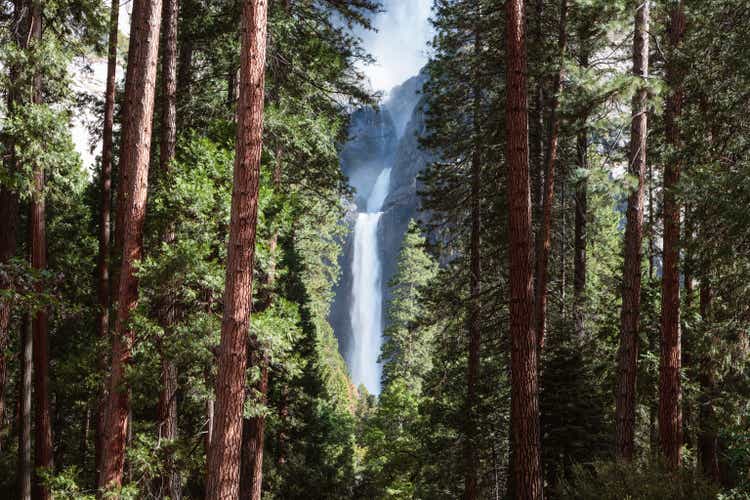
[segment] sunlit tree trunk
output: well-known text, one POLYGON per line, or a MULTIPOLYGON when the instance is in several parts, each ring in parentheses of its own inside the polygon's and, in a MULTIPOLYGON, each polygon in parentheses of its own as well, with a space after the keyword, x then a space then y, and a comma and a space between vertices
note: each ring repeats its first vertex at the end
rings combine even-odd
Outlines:
POLYGON ((511 353, 511 406, 514 491, 517 499, 543 499, 540 460, 540 442, 536 336, 533 327, 533 305, 531 245, 531 205, 529 187, 528 115, 527 92, 527 62, 525 42, 525 4, 523 0, 507 0, 506 5, 506 39, 507 43, 506 88, 506 113, 508 180, 510 265, 510 333, 512 346, 511 353))
POLYGON ((650 0, 638 1, 635 19, 633 63, 633 74, 642 80, 639 88, 633 99, 629 172, 636 180, 637 184, 628 197, 625 238, 624 267, 622 290, 622 303, 617 375, 615 428, 616 434, 616 453, 619 458, 631 460, 634 454, 635 411, 636 399, 636 380, 641 293, 641 266, 643 226, 643 200, 647 145, 647 114, 648 94, 646 79, 648 75, 650 0))
POLYGON ((99 485, 105 489, 117 488, 122 484, 125 449, 129 418, 130 394, 124 374, 126 368, 131 362, 134 339, 134 332, 129 324, 131 313, 137 304, 138 296, 138 279, 136 275, 136 267, 142 256, 143 225, 145 220, 152 124, 161 15, 161 0, 134 0, 125 88, 125 103, 123 111, 122 142, 120 157, 120 183, 118 187, 118 218, 122 224, 116 229, 121 239, 122 257, 118 283, 117 314, 112 348, 111 365, 102 469, 99 485))
POLYGON ((215 428, 210 448, 206 496, 213 499, 233 500, 239 496, 242 434, 242 419, 249 324, 252 301, 252 284, 253 262, 256 231, 262 143, 267 6, 266 0, 244 0, 242 9, 240 86, 237 116, 237 136, 224 307, 216 386, 215 428))

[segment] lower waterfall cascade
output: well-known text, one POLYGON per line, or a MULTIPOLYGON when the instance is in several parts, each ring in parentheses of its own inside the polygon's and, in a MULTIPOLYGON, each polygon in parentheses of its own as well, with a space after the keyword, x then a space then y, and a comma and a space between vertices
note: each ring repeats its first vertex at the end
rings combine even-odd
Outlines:
POLYGON ((366 211, 358 213, 353 233, 352 283, 350 317, 352 332, 352 342, 348 357, 352 381, 356 386, 364 385, 371 394, 379 394, 380 388, 381 365, 378 360, 383 337, 383 303, 382 264, 380 260, 378 244, 378 229, 382 215, 381 209, 389 190, 391 169, 385 167, 379 175, 367 200, 366 211))

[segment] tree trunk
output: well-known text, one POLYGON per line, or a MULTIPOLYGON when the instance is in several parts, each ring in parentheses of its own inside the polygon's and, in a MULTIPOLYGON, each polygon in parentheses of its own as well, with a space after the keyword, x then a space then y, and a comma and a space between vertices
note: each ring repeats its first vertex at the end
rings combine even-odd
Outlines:
MULTIPOLYGON (((167 288, 157 315, 164 334, 160 350, 161 362, 161 389, 158 407, 159 429, 159 438, 169 441, 164 464, 164 472, 160 480, 159 491, 167 495, 173 500, 178 500, 181 496, 181 482, 175 463, 173 442, 177 437, 178 426, 177 417, 177 403, 176 394, 178 386, 178 374, 176 365, 164 347, 171 343, 170 338, 173 334, 176 310, 174 291, 167 288)), ((175 156, 176 144, 177 64, 177 42, 178 0, 164 0, 162 17, 164 42, 162 57, 162 105, 160 151, 160 176, 164 186, 170 185, 170 166, 175 156)), ((176 237, 174 224, 170 220, 166 226, 162 241, 169 246, 174 244, 176 237)))
POLYGON ((631 460, 634 454, 634 440, 636 393, 636 375, 637 367, 641 290, 641 250, 643 227, 643 198, 647 140, 647 107, 648 93, 645 81, 648 75, 650 0, 645 0, 637 9, 635 19, 633 65, 633 74, 642 79, 641 85, 633 99, 633 115, 631 127, 630 162, 630 172, 637 180, 637 186, 629 195, 626 215, 627 219, 625 235, 624 269, 622 291, 622 302, 616 397, 616 453, 619 458, 631 460))
POLYGON ((256 230, 262 144, 267 6, 266 0, 244 0, 242 10, 240 87, 237 117, 237 136, 224 307, 216 386, 215 430, 210 449, 206 496, 213 499, 226 500, 238 498, 242 433, 242 412, 247 354, 248 334, 252 301, 252 275, 256 230))
MULTIPOLYGON (((112 185, 113 133, 116 80, 119 6, 119 0, 112 0, 110 14, 110 28, 108 42, 107 77, 105 95, 101 176, 101 208, 99 224, 99 249, 97 275, 98 279, 98 300, 97 327, 100 344, 100 352, 98 358, 98 369, 103 376, 107 368, 107 358, 104 346, 109 344, 109 313, 111 296, 110 283, 110 260, 112 185)), ((96 412, 95 465, 97 485, 102 466, 103 443, 106 421, 106 402, 107 396, 106 383, 101 386, 96 412)))
MULTIPOLYGON (((659 439, 661 451, 669 468, 675 470, 679 467, 681 457, 682 433, 681 388, 680 382, 681 360, 680 304, 680 281, 679 258, 680 230, 680 206, 675 192, 680 176, 680 160, 675 157, 665 165, 664 178, 664 237, 662 282, 661 351, 659 377, 659 439)), ((668 142, 675 151, 680 147, 680 131, 677 122, 681 113, 683 93, 679 71, 675 62, 667 62, 667 80, 671 88, 671 93, 667 100, 666 115, 666 134, 668 142)), ((671 13, 669 30, 669 40, 673 52, 680 45, 685 27, 685 17, 681 0, 671 13)))
MULTIPOLYGON (((588 207, 587 186, 587 180, 585 176, 577 182, 574 196, 575 206, 574 253, 574 324, 577 341, 582 341, 585 336, 586 280, 587 220, 588 207)), ((588 171, 588 129, 587 125, 588 113, 580 118, 582 122, 576 138, 577 165, 582 174, 588 171)), ((586 48, 582 48, 579 58, 579 63, 582 68, 588 68, 588 54, 586 48)), ((582 36, 581 45, 585 43, 582 36)))
POLYGON ((19 388, 19 449, 18 453, 19 467, 19 491, 21 500, 31 500, 31 479, 33 466, 31 456, 31 429, 32 387, 33 343, 29 315, 24 315, 21 331, 21 346, 19 388))
MULTIPOLYGON (((481 338, 481 257, 480 253, 481 243, 481 176, 482 172, 481 143, 481 91, 477 80, 473 90, 473 108, 472 112, 473 132, 473 148, 471 164, 471 230, 469 255, 470 261, 470 298, 468 306, 468 322, 469 338, 467 376, 466 421, 464 449, 464 464, 465 500, 478 498, 478 483, 477 479, 479 464, 477 452, 477 384, 479 379, 481 338)), ((481 45, 479 26, 476 26, 474 36, 474 80, 478 79, 480 71, 481 45)), ((477 13, 475 15, 478 21, 480 17, 480 3, 476 2, 477 13)))
POLYGON ((547 147, 545 154, 545 165, 542 219, 537 237, 536 268, 536 281, 534 307, 535 325, 537 335, 538 355, 539 357, 544 344, 546 324, 547 300, 547 288, 549 276, 548 264, 551 245, 552 208, 554 203, 555 177, 555 170, 559 139, 560 121, 558 109, 564 71, 564 59, 567 42, 566 20, 567 16, 567 0, 561 0, 558 40, 559 60, 558 70, 554 77, 553 92, 550 114, 550 128, 547 147))
MULTIPOLYGON (((49 490, 42 486, 41 479, 37 474, 41 469, 51 472, 53 465, 53 450, 49 395, 48 372, 49 368, 48 315, 47 309, 43 307, 33 312, 32 324, 34 377, 35 429, 34 434, 35 462, 34 497, 43 500, 51 498, 49 490)), ((30 206, 31 267, 42 272, 47 266, 46 223, 45 225, 45 173, 42 166, 36 164, 33 169, 33 189, 30 206)), ((30 39, 40 44, 42 37, 42 20, 41 3, 31 2, 30 39)), ((40 73, 34 76, 32 100, 34 104, 42 104, 42 81, 40 73)), ((42 294, 45 290, 45 284, 39 281, 35 285, 35 291, 42 294)))
POLYGON ((506 69, 507 87, 506 121, 507 133, 508 188, 510 261, 510 333, 512 346, 511 355, 511 405, 514 491, 517 499, 543 499, 540 462, 540 439, 536 337, 533 326, 533 301, 531 255, 531 214, 529 184, 527 80, 527 69, 525 41, 525 6, 523 0, 507 0, 506 9, 507 65, 506 69))
MULTIPOLYGON (((260 500, 262 489, 262 475, 265 421, 265 413, 251 418, 243 420, 243 426, 242 461, 239 500, 260 500)), ((260 368, 260 379, 254 391, 257 395, 257 404, 266 405, 267 401, 268 381, 268 360, 260 357, 260 349, 256 349, 252 357, 251 365, 260 368)))
POLYGON ((132 349, 135 338, 129 323, 131 311, 136 307, 138 296, 138 279, 136 275, 136 267, 142 256, 143 227, 145 216, 157 60, 161 14, 161 0, 135 0, 131 20, 130 44, 126 77, 125 98, 120 165, 121 182, 118 188, 118 219, 122 219, 122 225, 117 231, 122 237, 122 259, 118 282, 118 303, 112 353, 104 452, 100 488, 117 488, 122 484, 125 444, 128 425, 130 398, 127 382, 124 378, 125 369, 132 359, 132 349))

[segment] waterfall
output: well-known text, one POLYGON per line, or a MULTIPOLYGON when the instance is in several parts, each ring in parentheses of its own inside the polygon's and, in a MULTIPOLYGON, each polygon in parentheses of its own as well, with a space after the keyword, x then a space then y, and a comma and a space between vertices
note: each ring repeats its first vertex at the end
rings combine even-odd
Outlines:
POLYGON ((380 173, 371 191, 366 204, 366 211, 358 213, 354 231, 354 242, 352 266, 352 281, 350 317, 353 339, 349 360, 352 380, 356 386, 363 384, 370 393, 378 395, 380 391, 381 366, 378 360, 382 343, 383 327, 383 317, 382 304, 383 298, 382 275, 382 267, 378 245, 378 226, 382 215, 381 208, 389 191, 391 168, 385 168, 380 173))

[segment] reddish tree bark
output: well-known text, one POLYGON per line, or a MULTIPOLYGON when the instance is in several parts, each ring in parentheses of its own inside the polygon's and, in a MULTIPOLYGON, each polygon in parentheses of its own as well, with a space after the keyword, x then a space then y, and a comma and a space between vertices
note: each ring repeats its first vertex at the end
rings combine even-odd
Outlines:
MULTIPOLYGON (((164 0, 162 17, 164 42, 162 57, 162 105, 160 151, 160 175, 165 187, 170 181, 170 166, 175 156, 176 144, 177 61, 177 44, 178 0, 164 0)), ((168 289, 160 304, 159 321, 164 333, 164 339, 160 347, 161 365, 161 388, 158 409, 159 426, 158 428, 159 438, 171 441, 176 439, 178 430, 176 393, 178 385, 176 364, 165 351, 164 340, 168 344, 170 338, 173 334, 176 310, 174 292, 168 289)), ((175 463, 172 446, 166 452, 164 467, 164 473, 160 479, 159 491, 175 500, 181 498, 181 482, 175 463)), ((166 226, 162 239, 166 245, 173 245, 176 238, 174 225, 170 220, 166 226)))
POLYGON ((134 333, 129 324, 131 311, 136 307, 138 296, 138 279, 136 275, 136 267, 142 256, 143 225, 145 217, 154 97, 161 11, 161 0, 135 0, 131 20, 130 43, 126 76, 121 155, 120 162, 121 181, 118 187, 118 217, 122 222, 117 231, 122 241, 122 259, 118 282, 118 305, 113 342, 102 470, 99 485, 103 489, 118 488, 122 483, 125 445, 128 425, 129 409, 129 389, 124 378, 125 369, 132 359, 134 333))
MULTIPOLYGON (((107 74, 105 95, 101 176, 101 210, 99 219, 99 249, 97 275, 98 279, 98 299, 97 330, 102 349, 98 358, 99 370, 103 375, 107 368, 107 357, 103 345, 108 345, 110 320, 109 315, 111 297, 110 278, 112 183, 113 135, 117 58, 119 5, 119 0, 112 0, 110 12, 110 26, 108 42, 107 74)), ((96 426, 95 459, 97 478, 98 483, 103 452, 103 439, 106 422, 106 384, 102 384, 97 407, 96 426)))
POLYGON ((645 82, 648 75, 650 0, 646 0, 637 7, 635 22, 633 62, 633 74, 642 79, 641 85, 633 99, 633 115, 631 127, 630 160, 629 173, 637 179, 637 185, 628 198, 622 293, 622 301, 616 396, 616 456, 630 461, 634 454, 634 439, 636 392, 636 378, 641 291, 641 266, 643 226, 643 199, 647 141, 647 106, 648 94, 645 82))
POLYGON ((244 0, 242 11, 240 86, 237 117, 237 136, 224 307, 216 386, 215 428, 210 449, 206 496, 213 499, 236 499, 239 493, 242 432, 242 409, 244 398, 244 384, 247 359, 247 346, 252 298, 252 275, 256 230, 262 141, 267 8, 267 0, 244 0))
MULTIPOLYGON (((53 466, 53 449, 49 397, 48 372, 49 368, 48 315, 47 309, 43 307, 33 312, 32 325, 34 378, 35 436, 34 442, 35 454, 35 472, 42 470, 51 471, 53 466)), ((45 174, 43 165, 36 164, 33 169, 33 189, 30 206, 30 229, 31 265, 34 270, 44 271, 47 266, 47 254, 45 212, 45 174)), ((30 39, 37 43, 41 43, 42 35, 42 20, 41 3, 31 1, 30 39)), ((35 473, 33 486, 35 499, 51 499, 50 490, 42 485, 41 478, 35 473)), ((42 104, 42 81, 41 74, 34 75, 32 102, 36 104, 42 104)), ((35 285, 35 292, 44 293, 44 284, 39 280, 35 285)))
POLYGON ((31 427, 32 393, 33 349, 30 315, 24 315, 21 331, 21 346, 19 387, 19 421, 18 425, 19 435, 18 451, 19 481, 19 491, 21 500, 30 500, 31 496, 32 461, 31 454, 31 427))
MULTIPOLYGON (((681 386, 680 382, 681 360, 679 245, 680 239, 680 207, 675 191, 680 178, 681 169, 680 160, 675 157, 665 165, 664 176, 664 229, 661 330, 661 349, 659 379, 659 438, 660 448, 668 467, 674 470, 680 466, 682 438, 681 386)), ((677 121, 681 113, 683 94, 680 71, 674 60, 667 63, 667 81, 671 88, 671 93, 667 99, 666 116, 666 135, 668 143, 676 150, 680 147, 680 131, 677 121)), ((685 18, 682 0, 671 11, 668 33, 672 51, 679 49, 685 28, 685 18)))
POLYGON ((567 33, 566 29, 567 15, 567 0, 561 0, 558 40, 559 59, 559 66, 554 78, 552 100, 550 114, 550 128, 545 156, 545 167, 542 217, 537 238, 536 269, 536 281, 534 307, 535 325, 539 355, 543 347, 546 327, 547 297, 547 288, 549 276, 548 264, 551 245, 552 210, 554 201, 555 181, 555 170, 559 140, 560 121, 558 109, 564 71, 564 59, 567 43, 567 33))
MULTIPOLYGON (((244 500, 261 500, 263 455, 265 424, 265 414, 243 420, 242 466, 241 471, 240 492, 239 499, 244 500)), ((253 396, 259 405, 266 405, 268 388, 268 360, 260 357, 260 350, 256 348, 251 359, 251 365, 260 368, 260 379, 255 389, 257 396, 253 396)), ((257 342, 252 340, 251 345, 257 342)))
POLYGON ((506 91, 506 133, 508 173, 509 233, 510 252, 510 333, 512 346, 511 355, 511 406, 514 491, 517 499, 543 499, 540 462, 540 439, 536 337, 533 326, 533 301, 531 255, 531 207, 529 188, 528 116, 527 91, 527 61, 525 43, 525 2, 521 0, 507 0, 506 5, 506 40, 507 44, 506 91))

